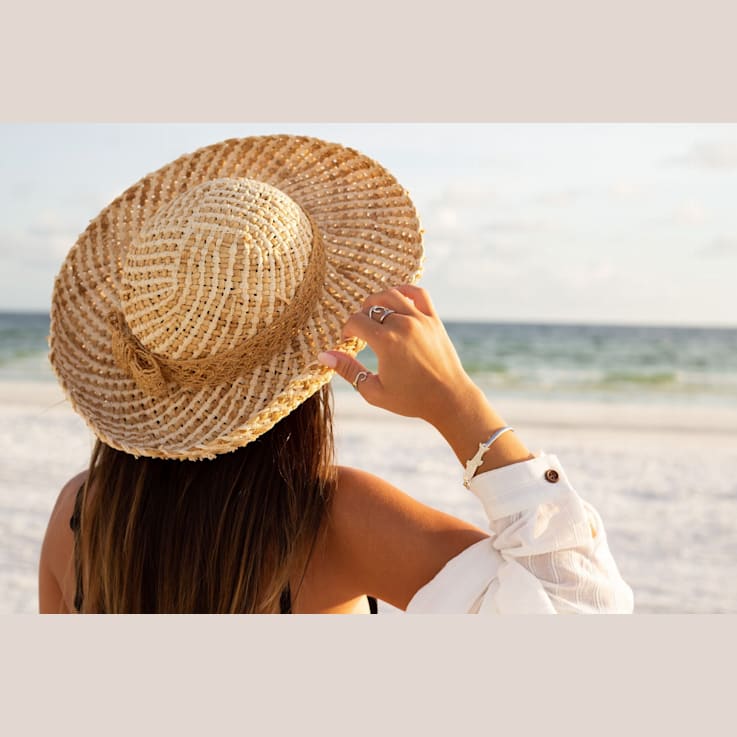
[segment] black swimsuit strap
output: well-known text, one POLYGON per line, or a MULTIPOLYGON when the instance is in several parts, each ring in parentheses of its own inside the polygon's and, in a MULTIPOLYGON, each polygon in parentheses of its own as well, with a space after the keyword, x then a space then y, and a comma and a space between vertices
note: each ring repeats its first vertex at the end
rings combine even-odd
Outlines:
POLYGON ((77 612, 81 611, 83 600, 83 592, 81 572, 80 547, 80 524, 81 510, 83 482, 77 491, 72 515, 69 521, 70 527, 74 534, 74 563, 76 587, 74 602, 74 607, 77 612))
POLYGON ((290 588, 288 583, 286 587, 282 592, 280 598, 280 614, 292 614, 291 603, 291 597, 290 588))
MULTIPOLYGON (((283 590, 280 599, 280 614, 292 614, 291 601, 291 594, 289 585, 283 590)), ((376 598, 372 596, 367 596, 370 612, 372 614, 378 614, 378 603, 376 598)))

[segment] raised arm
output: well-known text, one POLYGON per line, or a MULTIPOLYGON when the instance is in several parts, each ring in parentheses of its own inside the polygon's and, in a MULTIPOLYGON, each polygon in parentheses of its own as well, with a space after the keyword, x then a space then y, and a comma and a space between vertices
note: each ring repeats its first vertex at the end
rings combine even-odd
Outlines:
MULTIPOLYGON (((469 487, 480 499, 488 516, 491 535, 472 544, 447 562, 430 582, 417 591, 407 607, 412 611, 556 612, 632 611, 632 592, 621 577, 608 549, 602 521, 596 511, 576 493, 556 457, 543 454, 535 459, 517 432, 502 433, 485 453, 469 487)), ((465 371, 425 289, 406 285, 368 297, 361 312, 353 315, 345 325, 344 336, 365 339, 378 357, 378 373, 372 375, 355 359, 338 352, 321 353, 320 359, 357 388, 368 403, 399 414, 424 419, 441 432, 463 466, 505 422, 465 371), (369 318, 372 306, 392 309, 381 322, 382 311, 369 318)))

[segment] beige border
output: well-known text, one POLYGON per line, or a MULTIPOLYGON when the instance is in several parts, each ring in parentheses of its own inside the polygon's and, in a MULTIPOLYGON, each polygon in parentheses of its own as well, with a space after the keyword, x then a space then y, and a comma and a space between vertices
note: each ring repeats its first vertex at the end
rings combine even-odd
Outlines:
POLYGON ((532 734, 662 735, 728 733, 731 680, 713 670, 718 658, 732 671, 736 617, 674 616, 548 618, 540 617, 501 618, 450 616, 326 617, 4 617, 0 637, 4 727, 13 726, 6 734, 142 735, 305 734, 411 735, 532 734))
POLYGON ((625 0, 613 3, 578 0, 500 2, 467 0, 416 6, 383 0, 351 7, 336 0, 302 4, 213 2, 167 9, 137 0, 118 6, 104 19, 100 4, 71 0, 61 4, 16 4, 0 48, 3 93, 2 118, 11 121, 116 121, 363 121, 658 121, 721 122, 737 120, 737 96, 733 94, 735 61, 733 4, 724 0, 683 3, 625 0))

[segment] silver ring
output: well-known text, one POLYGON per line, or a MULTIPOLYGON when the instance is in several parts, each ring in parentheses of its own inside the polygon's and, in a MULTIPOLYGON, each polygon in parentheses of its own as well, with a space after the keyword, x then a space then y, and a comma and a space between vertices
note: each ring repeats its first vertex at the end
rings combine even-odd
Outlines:
POLYGON ((376 305, 369 308, 368 314, 369 318, 383 324, 384 320, 391 314, 393 314, 397 311, 383 306, 376 305))
POLYGON ((368 372, 364 371, 360 371, 356 376, 352 384, 353 388, 357 391, 359 391, 358 384, 364 381, 368 378, 368 372))

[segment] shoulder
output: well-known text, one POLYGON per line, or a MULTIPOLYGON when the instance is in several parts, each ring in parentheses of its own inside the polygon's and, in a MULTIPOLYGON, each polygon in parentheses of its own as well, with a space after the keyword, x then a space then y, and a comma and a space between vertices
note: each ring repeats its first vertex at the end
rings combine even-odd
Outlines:
POLYGON ((77 493, 86 479, 88 474, 87 469, 74 476, 62 487, 50 516, 49 529, 53 528, 62 527, 69 529, 69 520, 73 513, 76 499, 77 493))
POLYGON ((73 579, 73 535, 69 522, 73 513, 77 493, 87 477, 87 471, 83 471, 72 478, 62 487, 51 513, 42 545, 39 566, 39 601, 41 611, 64 611, 64 595, 73 579))
POLYGON ((360 593, 368 593, 403 609, 418 589, 434 577, 446 562, 474 543, 487 536, 485 532, 470 523, 425 505, 378 476, 355 468, 339 467, 337 487, 332 506, 330 520, 332 559, 340 562, 346 576, 363 589, 360 593))
POLYGON ((372 532, 377 535, 389 536, 394 533, 419 535, 424 532, 437 534, 443 531, 478 530, 474 525, 425 505, 380 477, 360 469, 348 467, 338 467, 338 482, 334 505, 334 513, 344 532, 372 532))

